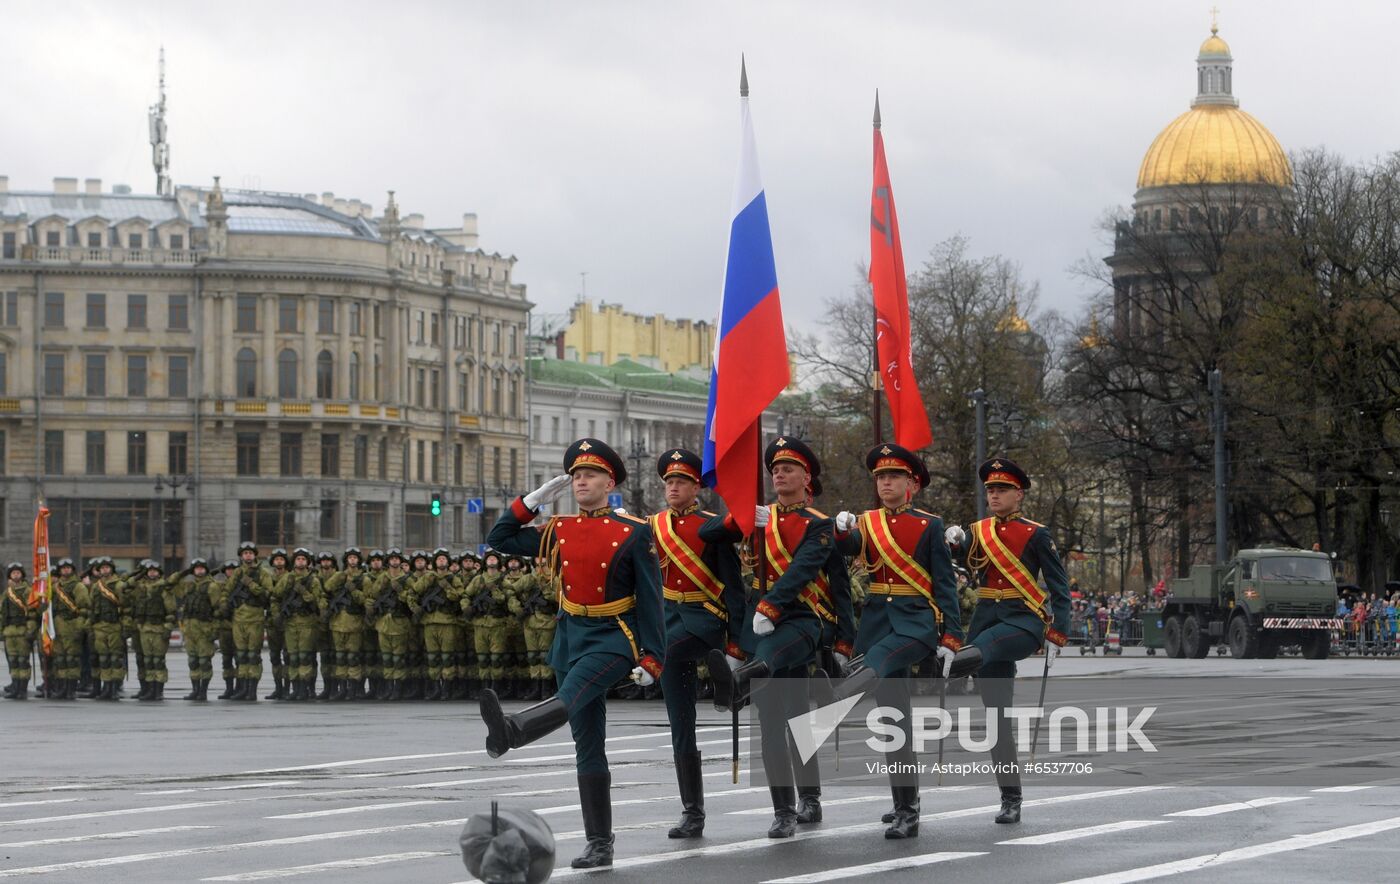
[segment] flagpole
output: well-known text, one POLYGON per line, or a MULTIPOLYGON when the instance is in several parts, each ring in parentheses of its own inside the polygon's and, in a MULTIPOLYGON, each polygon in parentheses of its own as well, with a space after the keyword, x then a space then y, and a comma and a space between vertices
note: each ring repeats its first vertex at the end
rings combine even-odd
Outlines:
MULTIPOLYGON (((878 345, 879 331, 878 312, 872 296, 872 373, 871 377, 872 397, 872 418, 873 444, 878 445, 883 442, 882 422, 880 369, 878 345)), ((873 128, 878 132, 881 128, 881 118, 878 93, 878 88, 876 92, 873 120, 873 128)))

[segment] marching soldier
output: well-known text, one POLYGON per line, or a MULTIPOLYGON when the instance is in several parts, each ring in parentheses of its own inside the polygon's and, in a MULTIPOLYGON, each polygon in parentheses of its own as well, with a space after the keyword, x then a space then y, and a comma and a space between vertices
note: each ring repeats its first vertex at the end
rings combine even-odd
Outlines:
POLYGON ((321 618, 329 627, 334 656, 335 676, 333 688, 329 696, 332 701, 363 699, 363 625, 365 618, 365 594, 371 578, 361 567, 359 549, 351 546, 343 554, 344 568, 327 577, 322 575, 321 618))
POLYGON ((5 699, 28 700, 28 684, 31 674, 31 649, 39 618, 38 605, 30 602, 30 585, 26 578, 24 567, 18 562, 12 562, 6 568, 7 583, 4 594, 0 598, 0 619, 11 682, 4 692, 5 699))
POLYGON ((159 562, 146 558, 139 565, 139 572, 128 579, 128 609, 138 640, 136 649, 140 663, 139 671, 142 675, 141 687, 136 699, 143 701, 163 700, 163 690, 168 677, 166 663, 171 633, 175 625, 176 604, 171 589, 171 581, 164 577, 159 562))
POLYGON ((176 611, 184 642, 193 691, 183 699, 193 701, 207 701, 208 686, 212 678, 212 662, 214 653, 215 615, 218 606, 219 588, 208 570, 207 560, 199 556, 191 560, 188 570, 176 576, 173 592, 176 602, 176 611))
POLYGON ((231 619, 234 644, 238 661, 237 674, 238 682, 230 700, 257 701, 257 688, 262 672, 262 652, 266 614, 269 603, 267 581, 269 574, 258 561, 256 545, 248 540, 239 544, 239 563, 230 576, 225 587, 224 602, 225 613, 231 619))
POLYGON ((607 506, 607 494, 627 478, 623 461, 605 442, 585 437, 566 450, 564 465, 567 475, 558 476, 514 503, 496 522, 487 540, 493 547, 515 555, 546 556, 562 582, 561 611, 549 659, 560 685, 555 696, 506 716, 494 691, 483 690, 480 710, 488 731, 486 747, 491 758, 539 739, 569 721, 575 743, 578 782, 587 847, 571 864, 575 869, 611 866, 613 858, 610 776, 605 750, 605 696, 610 685, 629 677, 646 687, 663 673, 665 638, 659 572, 647 521, 615 512, 607 506), (571 485, 580 512, 573 516, 553 516, 542 528, 530 527, 540 506, 557 498, 571 485))
POLYGON ((875 447, 867 455, 866 466, 873 476, 881 508, 859 514, 839 512, 835 521, 838 544, 870 576, 867 599, 858 629, 855 651, 864 656, 854 661, 836 695, 841 699, 874 689, 878 702, 902 711, 903 747, 888 759, 895 817, 884 837, 894 840, 918 836, 921 803, 913 745, 908 677, 911 667, 931 653, 936 654, 945 677, 962 639, 956 585, 941 517, 914 507, 911 498, 930 481, 927 469, 914 452, 889 442, 875 447))
MULTIPOLYGON (((781 437, 768 444, 764 457, 778 501, 774 506, 756 508, 755 525, 766 529, 758 566, 766 568, 767 593, 755 602, 739 643, 747 662, 725 652, 710 651, 709 670, 716 683, 716 706, 725 709, 741 703, 751 678, 768 679, 754 698, 759 710, 763 761, 776 814, 768 837, 783 838, 794 836, 796 823, 821 822, 820 785, 815 755, 805 766, 791 758, 786 733, 788 719, 809 712, 807 685, 808 667, 815 662, 827 623, 834 628, 833 648, 838 666, 844 666, 853 652, 855 633, 846 563, 834 544, 832 520, 811 506, 812 498, 820 494, 820 462, 806 443, 781 437)), ((699 536, 708 543, 734 543, 743 539, 731 514, 709 520, 699 536)))
POLYGON ((423 698, 427 700, 448 700, 455 691, 453 659, 458 650, 454 644, 457 616, 454 612, 459 611, 463 592, 462 584, 450 571, 450 555, 445 548, 439 548, 433 554, 432 569, 421 573, 411 585, 409 603, 414 619, 422 628, 425 651, 427 655, 428 691, 423 698))
POLYGON ((90 587, 90 619, 93 636, 98 680, 103 684, 99 699, 118 701, 125 656, 124 638, 124 622, 129 618, 125 602, 125 586, 115 575, 111 557, 101 556, 91 561, 89 575, 83 578, 90 587))
MULTIPOLYGON (((270 606, 265 628, 271 669, 274 681, 274 690, 264 699, 279 700, 290 699, 288 656, 285 633, 285 623, 276 606, 270 606)), ((268 556, 268 564, 271 570, 266 576, 265 587, 277 584, 288 571, 289 559, 285 549, 277 548, 268 556)))
POLYGON ((376 699, 395 701, 403 699, 403 681, 407 678, 408 638, 412 626, 408 598, 410 590, 408 573, 403 569, 402 552, 397 548, 391 548, 387 555, 387 568, 374 587, 369 612, 375 624, 384 680, 383 689, 376 699))
POLYGON ((504 676, 505 632, 500 622, 508 615, 508 602, 500 554, 492 550, 483 557, 483 568, 464 592, 460 604, 472 631, 482 689, 491 689, 501 696, 505 693, 504 676))
POLYGON ((70 558, 62 558, 57 564, 57 575, 50 585, 53 596, 54 629, 55 633, 52 645, 53 672, 57 683, 57 692, 49 695, 56 699, 76 699, 81 669, 81 656, 84 633, 88 630, 87 621, 89 603, 87 588, 75 572, 74 563, 70 558))
POLYGON ((738 644, 746 605, 737 552, 731 543, 707 543, 699 537, 702 526, 716 514, 698 509, 697 499, 701 486, 702 458, 686 449, 677 448, 660 455, 656 469, 664 484, 667 510, 649 517, 663 584, 667 648, 661 681, 671 733, 675 769, 683 811, 680 822, 667 833, 672 839, 701 837, 705 820, 701 754, 696 744, 696 693, 697 663, 715 649, 737 659, 743 656, 738 644))
POLYGON ((320 583, 316 574, 311 571, 312 552, 304 548, 297 548, 292 555, 292 569, 269 588, 269 597, 280 612, 286 624, 286 636, 289 658, 290 700, 303 701, 315 699, 315 659, 319 620, 320 583))
POLYGON ((233 633, 232 610, 227 603, 232 587, 232 578, 239 568, 239 560, 231 559, 224 562, 219 568, 215 578, 217 584, 214 590, 217 642, 221 659, 221 670, 226 690, 217 699, 226 700, 234 697, 237 682, 238 658, 233 633))
POLYGON ((965 555, 967 566, 976 576, 979 601, 968 630, 968 643, 957 654, 953 665, 955 672, 966 666, 977 667, 978 680, 993 741, 992 758, 996 766, 1002 806, 995 822, 1011 824, 1020 822, 1022 795, 1014 730, 1000 711, 1012 706, 1016 663, 1044 647, 1048 667, 1066 640, 1070 610, 1070 598, 1066 573, 1048 528, 1021 515, 1021 504, 1031 484, 1025 472, 1012 461, 1002 456, 985 461, 979 468, 990 516, 973 524, 970 538, 958 525, 946 531, 947 541, 965 555), (1037 583, 1037 574, 1045 581, 1046 590, 1037 583))

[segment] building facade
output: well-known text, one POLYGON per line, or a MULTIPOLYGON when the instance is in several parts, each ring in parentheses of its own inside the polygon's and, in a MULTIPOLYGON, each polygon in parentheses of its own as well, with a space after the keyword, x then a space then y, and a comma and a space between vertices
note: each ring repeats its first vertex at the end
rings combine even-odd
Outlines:
POLYGON ((225 557, 245 538, 269 547, 468 546, 481 540, 480 520, 466 517, 493 487, 521 488, 527 471, 524 343, 529 305, 513 274, 515 258, 481 250, 473 214, 457 229, 427 229, 420 215, 401 217, 391 192, 381 215, 361 201, 287 194, 176 186, 170 196, 104 192, 100 182, 57 178, 52 192, 12 191, 0 180, 0 555, 26 562, 31 554, 31 524, 41 497, 52 512, 50 534, 53 555, 182 561, 196 554, 225 557), (440 497, 442 516, 431 516, 432 495, 440 497))
POLYGON ((666 318, 663 314, 644 315, 627 312, 620 305, 603 303, 596 308, 591 301, 581 300, 570 309, 569 323, 564 332, 561 359, 610 366, 622 360, 628 360, 665 372, 687 371, 704 375, 711 369, 714 347, 714 325, 708 322, 666 318))

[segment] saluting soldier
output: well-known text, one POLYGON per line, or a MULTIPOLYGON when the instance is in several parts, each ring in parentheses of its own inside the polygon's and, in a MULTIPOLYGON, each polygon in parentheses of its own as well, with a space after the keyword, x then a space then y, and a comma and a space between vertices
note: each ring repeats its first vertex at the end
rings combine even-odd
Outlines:
POLYGON ((72 559, 64 557, 57 562, 55 579, 50 583, 53 595, 54 635, 52 646, 53 676, 57 681, 56 690, 49 695, 54 699, 76 699, 81 669, 81 656, 84 634, 87 630, 88 602, 87 588, 76 573, 72 559))
POLYGON ((447 700, 452 696, 454 686, 450 682, 454 669, 451 662, 455 653, 456 617, 453 611, 459 611, 463 589, 459 580, 450 571, 451 556, 445 548, 438 548, 433 555, 432 568, 416 577, 411 586, 409 604, 415 621, 422 627, 429 683, 424 700, 447 700))
POLYGON ((212 662, 214 651, 215 622, 214 617, 218 602, 219 587, 209 573, 207 560, 201 557, 192 559, 187 570, 177 575, 173 590, 176 603, 176 611, 184 642, 193 691, 183 699, 193 701, 207 701, 208 686, 212 678, 212 662))
POLYGON ((12 562, 6 568, 7 585, 0 599, 0 619, 11 683, 3 692, 5 699, 28 700, 28 683, 31 676, 31 648, 39 617, 38 604, 30 602, 30 585, 26 578, 25 569, 19 562, 12 562))
POLYGON ((216 618, 217 642, 221 659, 221 671, 225 686, 224 692, 217 699, 225 700, 233 698, 236 692, 238 659, 233 633, 232 609, 227 603, 233 587, 231 581, 239 566, 239 560, 231 559, 221 564, 215 577, 216 618))
POLYGON ((114 574, 114 563, 110 557, 100 556, 91 561, 89 575, 83 579, 90 586, 91 620, 98 680, 103 684, 99 699, 113 701, 118 701, 125 656, 123 623, 128 617, 125 602, 125 586, 114 574))
POLYGON ((1022 796, 1014 729, 1000 711, 1012 706, 1016 663, 1044 647, 1048 666, 1065 643, 1071 608, 1067 576, 1048 527, 1025 518, 1020 508, 1031 483, 1023 469, 1006 457, 986 460, 978 469, 991 515, 972 525, 971 538, 958 525, 947 529, 946 540, 965 556, 967 567, 974 573, 980 598, 968 630, 968 644, 958 652, 953 665, 956 672, 966 666, 977 666, 981 696, 988 711, 988 727, 995 730, 992 754, 1001 795, 1001 807, 996 823, 1019 823, 1021 814, 1022 796), (1037 575, 1046 583, 1043 590, 1037 581, 1037 575))
MULTIPOLYGON (((821 492, 820 461, 803 441, 778 437, 766 447, 764 458, 778 503, 755 509, 755 525, 764 529, 764 547, 756 564, 766 569, 767 593, 753 599, 750 623, 746 623, 739 643, 747 662, 721 651, 710 651, 709 668, 716 685, 716 707, 729 708, 742 702, 751 678, 766 679, 762 691, 754 695, 759 710, 763 761, 776 814, 767 834, 774 839, 793 836, 796 824, 821 821, 819 772, 815 755, 806 766, 791 757, 786 736, 788 719, 809 712, 807 685, 808 667, 815 662, 826 626, 833 626, 833 648, 838 665, 844 666, 852 654, 855 631, 847 566, 834 541, 832 520, 810 505, 821 492)), ((739 542, 743 537, 731 514, 709 520, 699 536, 708 543, 739 542)))
POLYGON ((627 676, 646 687, 663 673, 665 638, 659 571, 647 521, 608 508, 608 494, 626 479, 625 465, 616 452, 600 440, 584 437, 568 447, 564 460, 565 472, 514 503, 494 525, 487 541, 497 549, 520 555, 545 556, 562 581, 561 611, 549 659, 559 685, 556 696, 506 716, 494 691, 483 690, 480 711, 488 730, 486 748, 491 758, 533 742, 569 722, 576 747, 576 766, 587 847, 571 864, 575 869, 611 866, 613 858, 610 776, 606 754, 606 691, 627 676), (530 527, 540 506, 559 497, 571 484, 580 511, 575 515, 553 515, 543 527, 530 527))
POLYGON ((256 545, 249 540, 239 544, 239 564, 232 573, 225 587, 224 607, 231 619, 234 643, 238 660, 238 684, 229 699, 255 702, 263 667, 262 651, 266 616, 269 600, 267 583, 270 574, 259 564, 256 545))
POLYGON ((137 648, 143 677, 137 699, 143 701, 163 701, 163 690, 168 677, 166 663, 171 633, 175 625, 176 604, 171 588, 172 581, 162 575, 161 565, 152 559, 145 559, 140 563, 139 572, 128 579, 128 607, 138 640, 137 648))
POLYGON ((888 758, 894 806, 892 824, 884 836, 892 840, 918 836, 920 807, 918 777, 913 746, 908 678, 911 667, 932 653, 939 659, 944 677, 963 640, 956 584, 941 517, 912 505, 913 496, 930 481, 927 468, 916 454, 895 443, 876 445, 865 459, 874 480, 881 507, 858 514, 846 511, 838 513, 835 522, 838 544, 869 575, 868 592, 854 647, 858 654, 836 694, 841 699, 874 689, 878 702, 902 711, 903 747, 888 758))
MULTIPOLYGON (((264 699, 279 700, 290 699, 289 669, 284 620, 277 606, 270 606, 265 627, 271 671, 274 682, 274 690, 264 699)), ((288 554, 284 548, 276 548, 268 557, 270 572, 266 574, 265 587, 275 586, 289 570, 288 554)))
POLYGON ((675 447, 659 456, 656 470, 662 480, 667 508, 650 518, 662 578, 667 641, 666 662, 661 681, 671 732, 675 769, 682 806, 681 820, 667 833, 670 838, 693 838, 702 836, 705 820, 701 754, 696 743, 696 693, 697 663, 717 649, 736 659, 744 656, 738 645, 746 605, 738 555, 733 543, 706 543, 700 536, 701 528, 716 514, 700 509, 697 500, 701 485, 702 458, 689 450, 675 447))

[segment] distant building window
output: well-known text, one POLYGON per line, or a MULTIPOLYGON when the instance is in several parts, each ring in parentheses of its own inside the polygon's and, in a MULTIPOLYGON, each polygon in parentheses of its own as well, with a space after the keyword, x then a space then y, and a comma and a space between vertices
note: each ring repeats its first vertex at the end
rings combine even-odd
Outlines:
POLYGON ((432 313, 430 320, 430 343, 436 347, 440 342, 440 316, 436 313, 432 313))
POLYGON ((363 334, 362 323, 362 305, 357 302, 353 302, 348 305, 349 329, 349 333, 354 336, 360 336, 363 334))
POLYGON ((317 389, 316 394, 317 398, 326 399, 333 399, 334 387, 333 383, 334 367, 333 357, 329 351, 323 350, 317 355, 316 376, 317 389))
POLYGON ((86 474, 91 475, 106 475, 105 433, 101 431, 87 431, 85 435, 86 465, 86 474))
POLYGON ((95 231, 89 231, 87 235, 87 246, 90 248, 100 248, 103 244, 103 237, 101 232, 95 231))
POLYGON ((257 332, 257 295, 239 294, 236 299, 235 330, 239 332, 257 332))
POLYGON ((353 468, 354 478, 367 480, 369 473, 368 435, 355 435, 353 451, 353 468))
POLYGON ((46 247, 60 247, 62 244, 60 231, 54 230, 48 230, 45 235, 45 243, 46 247))
POLYGON ((431 481, 435 484, 441 483, 440 474, 441 451, 439 442, 435 441, 431 442, 430 463, 431 481))
POLYGON ((281 399, 293 399, 297 397, 298 377, 298 357, 292 349, 283 349, 278 356, 278 394, 281 399))
POLYGON ((414 404, 422 408, 425 401, 426 368, 418 367, 415 372, 415 379, 416 377, 414 404))
POLYGON ((236 473, 240 476, 258 476, 260 472, 260 435, 255 432, 241 432, 236 434, 236 473))
POLYGON ((380 502, 356 502, 356 526, 355 541, 363 547, 382 547, 387 545, 386 527, 387 523, 387 504, 380 502))
POLYGON ((143 248, 143 235, 140 233, 130 233, 128 236, 128 249, 138 250, 143 248))
POLYGON ((167 393, 170 398, 187 398, 189 394, 189 357, 185 355, 171 355, 168 360, 167 387, 167 393))
POLYGON ((62 475, 64 471, 64 431, 47 430, 44 435, 44 472, 48 475, 62 475))
POLYGON ((3 235, 3 250, 2 254, 4 259, 13 259, 17 257, 17 241, 16 234, 12 232, 5 232, 3 235))
POLYGON ((106 354, 96 354, 88 353, 85 358, 85 394, 89 397, 104 397, 106 393, 106 354))
POLYGON ((189 315, 188 296, 183 294, 171 294, 168 300, 168 329, 173 330, 189 330, 189 315))
POLYGON ((318 334, 333 334, 335 330, 335 303, 333 299, 327 298, 320 298, 318 304, 318 334))
POLYGON ((4 292, 2 309, 0 309, 0 323, 7 327, 16 327, 18 324, 18 292, 14 291, 4 292))
POLYGON ((424 440, 418 440, 416 444, 416 474, 418 482, 426 482, 426 445, 424 440))
POLYGON ((441 407, 441 385, 440 370, 435 368, 430 372, 430 391, 431 395, 430 399, 432 408, 437 409, 441 407))
POLYGON ((86 328, 106 328, 106 295, 101 293, 89 293, 86 298, 86 328))
POLYGON ((143 431, 129 431, 127 435, 127 475, 145 475, 147 470, 147 434, 143 431))
POLYGON ((360 398, 360 365, 361 361, 358 351, 352 351, 349 357, 348 374, 349 387, 348 398, 353 401, 358 401, 360 398))
POLYGON ((44 357, 44 396, 64 396, 65 359, 64 354, 46 353, 44 357))
POLYGON ((405 545, 411 547, 429 547, 432 543, 431 539, 432 519, 429 506, 410 504, 405 506, 405 545))
POLYGON ((8 371, 7 358, 8 354, 4 352, 0 352, 0 395, 5 395, 8 391, 7 377, 8 371))
POLYGON ((173 233, 168 236, 169 242, 169 249, 176 251, 183 250, 185 246, 184 234, 173 233))
POLYGON ((147 394, 147 356, 143 354, 127 354, 126 374, 127 385, 126 396, 135 398, 144 398, 147 394))
POLYGON ((493 404, 492 413, 498 415, 503 414, 502 403, 502 385, 500 375, 493 373, 492 378, 492 400, 493 404))
POLYGON ((378 456, 377 475, 380 480, 387 480, 388 474, 388 441, 387 437, 381 437, 378 446, 378 456))
POLYGON ((128 313, 126 326, 130 329, 145 329, 147 325, 147 296, 143 294, 129 294, 127 301, 128 313))
POLYGON ((340 501, 332 499, 323 499, 320 503, 320 528, 319 537, 328 539, 340 537, 340 501))
POLYGON ((383 338, 381 318, 381 310, 379 304, 373 304, 372 311, 373 333, 376 338, 383 338))
POLYGON ((236 370, 235 395, 240 398, 251 398, 256 396, 257 360, 253 349, 244 347, 236 355, 236 370))
POLYGON ((519 380, 513 377, 509 380, 509 412, 510 416, 515 417, 519 415, 519 380))
POLYGON ((302 434, 298 432, 284 432, 280 434, 279 457, 280 475, 290 477, 302 476, 302 455, 303 451, 302 434))
POLYGON ((326 477, 340 477, 340 434, 329 433, 321 435, 321 476, 326 477))
POLYGON ((251 541, 259 546, 274 547, 292 547, 295 542, 295 521, 296 501, 240 501, 240 514, 239 537, 251 541))
POLYGON ((373 401, 379 401, 381 390, 380 386, 381 376, 381 357, 376 353, 373 357, 372 391, 373 401))
POLYGON ((44 300, 44 326, 48 328, 62 328, 65 324, 65 297, 63 292, 46 292, 44 300))
POLYGON ((186 431, 169 432, 168 441, 168 470, 171 475, 177 475, 188 474, 188 435, 186 431))
POLYGON ((416 342, 420 344, 424 343, 425 337, 425 315, 424 311, 420 310, 416 314, 416 342))
POLYGON ((463 483, 464 447, 462 443, 454 443, 453 462, 453 484, 460 487, 463 483))
POLYGON ((462 412, 468 411, 469 375, 465 372, 460 372, 457 391, 458 405, 458 410, 462 412))
POLYGON ((278 303, 278 332, 297 332, 297 298, 290 296, 281 296, 278 303))

